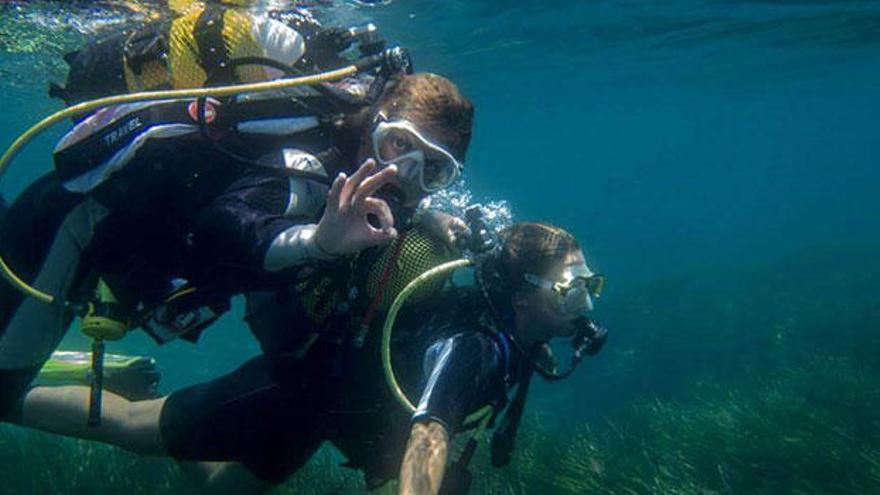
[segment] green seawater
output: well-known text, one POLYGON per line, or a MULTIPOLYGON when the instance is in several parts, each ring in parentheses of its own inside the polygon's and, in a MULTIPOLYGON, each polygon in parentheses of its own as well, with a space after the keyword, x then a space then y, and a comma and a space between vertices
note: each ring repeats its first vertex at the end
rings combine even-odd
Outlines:
MULTIPOLYGON (((477 201, 506 200, 516 220, 546 220, 565 226, 582 240, 591 260, 610 280, 595 315, 612 330, 606 348, 564 383, 534 385, 511 466, 492 469, 485 446, 475 456, 473 494, 880 494, 880 200, 876 191, 880 180, 880 1, 617 1, 549 2, 400 0, 373 7, 343 0, 318 9, 327 23, 377 22, 388 37, 412 48, 417 67, 454 78, 477 105, 476 131, 468 157, 465 187, 477 201)), ((6 146, 17 134, 61 105, 45 97, 46 84, 64 79, 63 53, 138 17, 112 4, 0 3, 0 145, 6 146)), ((114 448, 0 425, 0 493, 195 493, 197 489, 173 461, 138 456, 114 448)), ((195 346, 177 342, 159 349, 140 334, 112 346, 112 351, 156 356, 166 392, 229 372, 258 350, 242 323, 240 303, 195 346)), ((354 494, 364 489, 360 473, 342 467, 340 453, 326 446, 279 493, 354 494)), ((51 166, 50 150, 65 126, 59 126, 29 147, 0 184, 7 199, 51 166)), ((64 347, 83 348, 88 341, 71 331, 64 347)))

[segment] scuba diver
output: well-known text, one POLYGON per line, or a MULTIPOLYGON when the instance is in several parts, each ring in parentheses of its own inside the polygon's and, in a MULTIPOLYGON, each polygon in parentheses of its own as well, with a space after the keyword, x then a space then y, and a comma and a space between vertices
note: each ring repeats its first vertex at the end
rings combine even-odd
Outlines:
MULTIPOLYGON (((208 481, 212 488, 262 492, 280 483, 305 464, 324 442, 329 441, 347 457, 345 466, 363 470, 368 490, 377 488, 399 475, 401 493, 452 493, 466 493, 470 479, 468 465, 481 436, 489 424, 497 424, 491 443, 492 463, 498 466, 509 463, 531 378, 535 373, 552 380, 569 376, 584 356, 599 353, 608 332, 586 316, 602 289, 604 278, 590 271, 578 242, 566 231, 546 224, 520 223, 502 231, 499 243, 465 242, 475 250, 475 284, 459 286, 446 274, 430 279, 411 296, 415 301, 401 312, 391 347, 404 390, 421 390, 417 408, 405 409, 386 382, 390 368, 379 360, 386 333, 377 331, 378 316, 367 322, 374 310, 383 314, 402 289, 422 271, 457 256, 456 249, 413 223, 392 245, 365 251, 357 255, 348 283, 338 284, 332 275, 310 283, 296 282, 289 288, 249 294, 247 320, 265 352, 228 375, 177 391, 162 399, 131 402, 110 394, 102 426, 92 429, 83 427, 85 387, 33 388, 28 394, 18 423, 29 427, 104 442, 147 455, 167 455, 184 461, 234 461, 211 466, 208 481), (546 344, 553 339, 571 339, 573 352, 570 368, 560 373, 546 344), (461 457, 444 473, 452 435, 475 429, 461 457)), ((481 230, 472 223, 470 239, 481 230)))
MULTIPOLYGON (((104 108, 83 120, 62 138, 55 152, 56 170, 28 189, 10 210, 22 209, 12 229, 4 222, 2 239, 18 244, 10 250, 26 253, 23 263, 11 260, 12 268, 61 299, 98 311, 95 321, 112 323, 115 338, 130 328, 141 327, 160 343, 179 337, 191 340, 228 308, 231 294, 288 280, 320 260, 344 258, 365 248, 390 242, 415 208, 413 189, 436 191, 456 181, 469 139, 473 107, 450 81, 432 74, 401 75, 411 69, 404 50, 392 48, 367 56, 361 75, 334 85, 321 83, 292 93, 246 94, 222 100, 208 98, 168 100, 104 108), (36 246, 29 244, 28 229, 43 229, 36 246), (27 204, 44 205, 46 209, 28 209, 27 204), (43 200, 57 195, 62 201, 43 200)), ((38 370, 58 344, 73 317, 72 308, 25 299, 4 284, 2 326, 0 330, 0 419, 8 415, 38 370)), ((289 64, 258 57, 245 60, 226 58, 216 63, 240 68, 253 63, 287 71, 289 64)))
MULTIPOLYGON (((296 8, 271 10, 263 18, 234 7, 245 6, 253 2, 238 0, 216 0, 206 3, 189 0, 172 0, 166 6, 176 17, 144 24, 94 42, 64 56, 70 67, 65 88, 52 82, 49 94, 73 105, 95 98, 146 90, 195 88, 210 84, 236 84, 267 80, 284 75, 286 71, 313 72, 344 63, 341 52, 357 44, 361 56, 376 55, 385 49, 385 43, 373 24, 352 28, 324 28, 305 10, 296 8)), ((57 171, 52 171, 30 184, 13 205, 9 223, 1 228, 0 249, 18 274, 28 281, 33 280, 64 218, 83 199, 83 195, 63 187, 57 171)), ((21 294, 4 284, 0 286, 0 328, 5 328, 9 317, 22 299, 21 294)), ((361 81, 355 80, 343 85, 346 90, 357 92, 365 85, 361 81)), ((342 98, 346 95, 331 88, 316 87, 324 92, 333 92, 342 98)), ((73 166, 83 165, 83 157, 74 156, 73 166)))

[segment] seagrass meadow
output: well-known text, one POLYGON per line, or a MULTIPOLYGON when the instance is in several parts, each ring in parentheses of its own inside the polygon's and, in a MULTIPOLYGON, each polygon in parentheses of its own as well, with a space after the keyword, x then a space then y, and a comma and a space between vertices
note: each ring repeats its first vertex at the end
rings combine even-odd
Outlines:
MULTIPOLYGON (((880 56, 880 3, 873 1, 704 0, 634 1, 391 0, 387 2, 307 1, 324 24, 376 23, 387 38, 410 48, 417 69, 440 73, 457 82, 476 106, 475 129, 461 185, 432 204, 459 212, 469 202, 491 203, 496 214, 518 220, 542 220, 564 226, 582 241, 591 267, 609 278, 593 315, 611 330, 605 348, 562 383, 534 382, 511 465, 492 468, 486 444, 480 446, 472 464, 474 494, 880 494, 880 167, 880 56)), ((129 24, 144 22, 157 2, 0 1, 0 148, 63 104, 46 96, 47 83, 65 79, 64 53, 129 24)), ((142 457, 111 447, 0 424, 0 494, 179 494, 200 492, 181 466, 169 459, 142 457)), ((195 345, 179 342, 160 347, 138 332, 108 346, 110 352, 156 357, 165 393, 230 372, 259 350, 235 301, 232 310, 195 345)), ((362 474, 344 467, 341 454, 328 445, 276 492, 284 494, 346 494, 363 492, 362 474)), ((27 148, 0 181, 0 191, 7 201, 52 167, 51 149, 68 126, 59 124, 27 148)), ((61 347, 81 351, 89 341, 72 329, 61 347)))

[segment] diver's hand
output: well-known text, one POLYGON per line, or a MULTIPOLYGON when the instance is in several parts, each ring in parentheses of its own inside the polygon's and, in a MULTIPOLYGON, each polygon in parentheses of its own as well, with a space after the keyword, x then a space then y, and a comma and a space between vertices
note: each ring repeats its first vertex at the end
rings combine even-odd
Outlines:
POLYGON ((397 174, 397 166, 391 165, 376 172, 376 162, 370 159, 365 161, 351 177, 347 177, 344 173, 340 173, 333 182, 327 196, 325 211, 317 226, 314 240, 319 250, 331 255, 338 256, 356 253, 370 247, 386 244, 397 238, 397 232, 394 226, 394 218, 388 205, 384 200, 371 196, 397 174), (370 223, 370 216, 374 221, 375 225, 370 223))
POLYGON ((419 217, 419 224, 426 230, 428 234, 443 241, 449 249, 455 249, 460 239, 465 238, 471 234, 470 230, 466 223, 461 219, 453 215, 434 210, 424 210, 419 217))

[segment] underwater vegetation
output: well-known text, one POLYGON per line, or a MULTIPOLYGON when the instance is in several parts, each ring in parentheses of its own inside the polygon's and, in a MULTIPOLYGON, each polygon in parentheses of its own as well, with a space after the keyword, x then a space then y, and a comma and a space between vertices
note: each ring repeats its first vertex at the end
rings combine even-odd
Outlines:
MULTIPOLYGON (((552 427, 553 414, 530 414, 523 427, 513 465, 498 471, 490 467, 484 448, 471 467, 476 474, 473 493, 514 494, 539 493, 570 494, 708 494, 751 493, 757 494, 880 493, 880 403, 880 367, 841 357, 824 357, 811 360, 764 381, 750 380, 734 385, 706 381, 694 385, 687 400, 643 400, 618 416, 592 425, 584 423, 572 431, 552 427)), ((174 493, 186 493, 194 490, 182 472, 171 461, 140 457, 114 448, 6 427, 0 428, 0 472, 6 493, 174 493)), ((336 453, 326 448, 278 492, 308 494, 353 493, 362 489, 360 475, 335 465, 341 462, 336 453)), ((875 350, 880 351, 880 342, 874 341, 875 350)))
POLYGON ((880 371, 843 358, 828 357, 804 363, 762 383, 752 380, 734 386, 713 382, 697 383, 686 401, 644 400, 622 415, 592 427, 584 425, 575 431, 554 431, 533 417, 520 440, 517 465, 481 482, 486 493, 631 494, 653 493, 674 494, 755 494, 880 493, 880 391, 877 387, 880 371))

